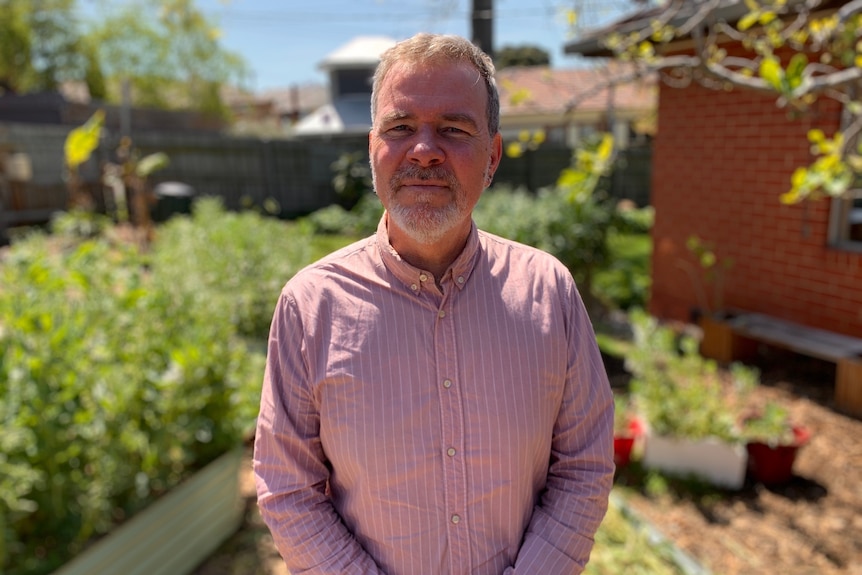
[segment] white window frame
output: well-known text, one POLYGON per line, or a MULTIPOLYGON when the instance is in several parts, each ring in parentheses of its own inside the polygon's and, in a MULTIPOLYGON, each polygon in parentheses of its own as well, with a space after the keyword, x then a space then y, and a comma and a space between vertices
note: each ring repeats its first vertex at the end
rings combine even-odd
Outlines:
POLYGON ((862 252, 862 188, 854 188, 849 190, 841 197, 831 198, 829 226, 829 243, 831 247, 848 251, 862 252))
MULTIPOLYGON (((828 236, 828 245, 833 248, 848 251, 862 253, 862 188, 855 187, 850 189, 840 197, 835 197, 830 200, 830 206, 828 236)), ((842 112, 841 125, 842 129, 846 129, 852 118, 846 106, 842 112)), ((855 89, 851 89, 851 96, 855 97, 855 89)))

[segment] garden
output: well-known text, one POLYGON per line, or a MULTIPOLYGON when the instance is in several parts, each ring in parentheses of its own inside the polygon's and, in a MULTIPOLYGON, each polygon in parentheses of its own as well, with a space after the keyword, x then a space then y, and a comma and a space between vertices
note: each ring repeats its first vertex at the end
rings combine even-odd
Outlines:
MULTIPOLYGON (((151 243, 141 244, 129 226, 89 212, 71 211, 56 219, 49 230, 22 234, 0 256, 0 567, 9 575, 52 574, 108 540, 226 453, 242 452, 239 487, 244 507, 229 539, 205 555, 195 574, 284 573, 256 511, 248 461, 271 312, 282 284, 303 265, 373 230, 380 215, 379 201, 365 193, 348 209, 336 205, 296 221, 279 221, 255 209, 229 213, 215 197, 196 200, 191 215, 176 216, 156 228, 151 243)), ((649 291, 650 212, 601 195, 601 163, 611 161, 606 141, 580 153, 555 188, 534 193, 496 188, 485 194, 474 216, 481 228, 551 251, 572 269, 590 308, 617 400, 618 439, 631 439, 632 452, 618 451, 616 484, 609 512, 598 534, 588 573, 664 574, 853 573, 860 569, 862 517, 860 422, 830 410, 831 366, 774 351, 763 355, 758 365, 719 365, 698 355, 698 333, 689 326, 661 325, 642 311, 649 291), (794 456, 782 474, 753 464, 752 445, 768 451, 787 440, 794 456), (658 456, 692 453, 681 462, 658 456), (656 448, 656 439, 670 442, 671 448, 656 448), (682 442, 699 442, 691 451, 682 442)))

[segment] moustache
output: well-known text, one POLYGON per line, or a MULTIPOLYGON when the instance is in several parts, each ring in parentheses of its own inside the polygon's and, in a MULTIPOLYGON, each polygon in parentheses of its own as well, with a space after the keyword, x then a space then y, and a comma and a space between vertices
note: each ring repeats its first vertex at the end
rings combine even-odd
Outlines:
POLYGON ((392 189, 398 189, 404 180, 418 180, 423 181, 434 180, 445 181, 450 188, 456 188, 458 184, 457 180, 453 174, 445 168, 437 166, 433 166, 425 168, 413 165, 409 165, 399 169, 392 175, 391 182, 392 189))

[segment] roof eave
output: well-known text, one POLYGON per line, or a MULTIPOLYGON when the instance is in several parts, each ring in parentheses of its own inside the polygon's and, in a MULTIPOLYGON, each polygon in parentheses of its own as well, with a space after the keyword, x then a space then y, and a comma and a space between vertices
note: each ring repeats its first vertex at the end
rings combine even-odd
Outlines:
MULTIPOLYGON (((587 57, 611 57, 615 54, 604 45, 604 39, 612 33, 625 34, 642 31, 650 28, 652 22, 666 12, 669 8, 665 6, 642 9, 618 20, 603 28, 589 32, 583 36, 565 44, 563 50, 565 54, 577 54, 587 57)), ((743 0, 727 0, 712 10, 705 20, 709 22, 716 22, 723 21, 733 24, 748 13, 749 9, 743 0)), ((691 10, 680 10, 678 14, 668 22, 670 26, 677 27, 688 21, 694 15, 691 10)), ((805 0, 788 0, 790 5, 803 3, 805 0)))

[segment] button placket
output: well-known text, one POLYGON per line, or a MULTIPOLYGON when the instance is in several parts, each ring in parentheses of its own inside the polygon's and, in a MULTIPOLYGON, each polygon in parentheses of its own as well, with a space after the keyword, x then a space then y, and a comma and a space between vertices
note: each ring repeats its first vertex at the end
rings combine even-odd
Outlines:
POLYGON ((438 389, 441 429, 440 433, 445 510, 444 516, 449 528, 452 563, 452 572, 468 572, 470 565, 470 542, 462 534, 468 523, 467 513, 467 468, 463 455, 465 426, 461 392, 463 383, 457 379, 460 374, 457 349, 458 341, 457 322, 453 321, 454 298, 458 297, 458 290, 444 290, 442 301, 436 311, 437 317, 434 321, 434 345, 436 353, 437 381, 441 383, 438 389))

